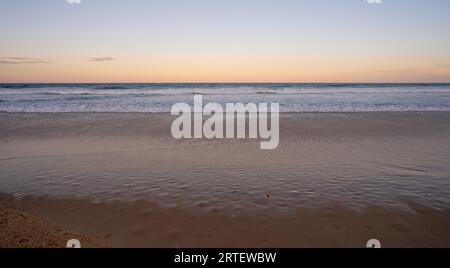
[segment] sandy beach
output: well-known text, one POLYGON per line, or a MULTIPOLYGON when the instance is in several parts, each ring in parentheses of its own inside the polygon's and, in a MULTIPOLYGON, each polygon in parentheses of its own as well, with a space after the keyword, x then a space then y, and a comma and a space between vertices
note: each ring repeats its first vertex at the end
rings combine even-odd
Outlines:
POLYGON ((368 240, 374 238, 379 239, 384 247, 448 247, 450 234, 450 214, 448 210, 442 211, 410 203, 412 211, 392 210, 381 207, 369 206, 362 211, 355 211, 338 204, 315 208, 299 208, 295 214, 289 217, 258 213, 242 212, 232 216, 219 211, 206 212, 189 210, 182 208, 163 208, 154 204, 145 202, 129 203, 110 203, 94 204, 85 200, 47 200, 28 198, 14 204, 22 211, 1 209, 1 247, 65 247, 67 239, 79 239, 83 247, 102 247, 189 248, 193 247, 206 248, 226 247, 237 248, 253 247, 258 248, 307 248, 314 247, 323 248, 336 247, 364 248, 368 240), (43 218, 60 227, 52 228, 44 224, 43 218), (21 220, 20 215, 26 215, 26 220, 21 220))
MULTIPOLYGON (((314 1, 210 1, 206 0, 98 1, 80 0, 0 1, 0 248, 65 248, 69 240, 79 240, 83 248, 147 248, 123 255, 105 253, 98 260, 129 265, 140 257, 154 266, 175 265, 278 264, 321 260, 362 263, 351 253, 302 253, 297 248, 365 248, 369 247, 398 248, 450 248, 450 38, 449 1, 328 0, 314 1)), ((13 259, 50 259, 20 250, 17 254, 4 253, 13 259)), ((367 256, 371 260, 386 263, 381 257, 367 256)), ((69 254, 60 262, 51 256, 52 261, 65 265, 69 254)), ((77 254, 76 261, 92 264, 77 254)))
POLYGON ((0 113, 0 174, 1 212, 0 225, 1 247, 64 247, 66 238, 77 233, 87 246, 138 247, 364 247, 369 238, 379 239, 385 247, 450 247, 450 140, 450 112, 386 113, 324 113, 282 114, 280 124, 280 147, 272 152, 260 151, 257 140, 174 140, 170 134, 171 117, 167 114, 97 113, 0 113))
POLYGON ((34 213, 21 211, 18 210, 3 200, 0 206, 0 248, 63 248, 67 247, 67 242, 72 239, 77 239, 86 248, 94 248, 109 247, 110 245, 106 239, 65 231, 53 225, 34 213))

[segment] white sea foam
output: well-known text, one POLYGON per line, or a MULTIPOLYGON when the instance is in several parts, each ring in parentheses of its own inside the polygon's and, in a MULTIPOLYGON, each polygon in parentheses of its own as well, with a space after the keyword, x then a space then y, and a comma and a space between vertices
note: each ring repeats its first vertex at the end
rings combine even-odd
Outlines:
POLYGON ((144 112, 149 113, 169 112, 171 107, 174 103, 191 101, 194 94, 200 94, 204 96, 206 101, 220 103, 253 102, 280 103, 281 112, 359 112, 392 111, 450 111, 450 84, 438 84, 434 85, 420 84, 171 84, 68 84, 54 85, 32 84, 0 84, 0 111, 13 112, 144 112))

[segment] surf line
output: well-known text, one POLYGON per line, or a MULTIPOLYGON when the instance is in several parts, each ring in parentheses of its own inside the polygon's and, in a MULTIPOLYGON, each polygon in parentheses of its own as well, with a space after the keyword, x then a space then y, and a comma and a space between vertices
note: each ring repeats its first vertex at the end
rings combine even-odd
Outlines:
POLYGON ((209 139, 247 139, 261 139, 260 145, 260 149, 267 150, 272 150, 277 149, 280 141, 279 132, 279 103, 270 103, 270 114, 267 103, 250 103, 246 104, 240 103, 227 103, 224 107, 217 103, 209 103, 203 105, 203 95, 194 95, 194 104, 192 110, 190 105, 186 103, 177 103, 171 107, 171 116, 178 116, 173 122, 171 128, 172 136, 176 139, 200 139, 204 138, 209 139))

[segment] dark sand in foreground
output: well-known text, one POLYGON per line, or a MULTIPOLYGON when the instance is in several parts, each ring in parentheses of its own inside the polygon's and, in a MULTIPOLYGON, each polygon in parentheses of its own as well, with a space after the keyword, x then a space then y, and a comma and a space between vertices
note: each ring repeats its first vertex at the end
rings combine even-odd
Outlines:
POLYGON ((188 210, 181 208, 163 208, 148 202, 96 204, 80 200, 39 200, 28 198, 14 204, 26 213, 13 211, 12 217, 10 211, 2 208, 0 217, 0 247, 65 247, 67 239, 79 239, 84 247, 179 247, 183 248, 198 247, 259 247, 263 248, 282 247, 351 247, 360 248, 365 247, 368 240, 375 238, 380 240, 383 247, 450 247, 450 211, 440 211, 411 203, 412 212, 385 209, 381 207, 369 206, 363 211, 355 211, 337 204, 318 208, 299 208, 293 216, 278 216, 259 213, 241 213, 231 216, 221 212, 205 212, 188 210), (29 211, 42 216, 60 228, 51 227, 29 211), (18 216, 26 215, 26 221, 18 216))
POLYGON ((33 213, 29 212, 20 211, 10 205, 6 205, 7 202, 3 201, 0 205, 0 248, 62 248, 67 247, 67 242, 72 239, 77 239, 86 248, 90 248, 109 247, 110 245, 106 239, 90 236, 88 236, 77 233, 65 231, 56 226, 52 225, 41 217, 33 213))
POLYGON ((77 233, 84 246, 142 247, 364 247, 368 239, 380 239, 384 247, 450 247, 450 217, 448 191, 450 156, 450 113, 357 113, 353 114, 287 114, 282 116, 280 148, 271 154, 259 151, 257 141, 214 140, 210 141, 174 141, 170 135, 170 116, 142 114, 0 114, 0 193, 4 194, 0 199, 0 247, 64 247, 67 239, 77 233), (158 191, 141 192, 154 177, 158 178, 165 174, 182 181, 163 181, 155 186, 158 191), (124 190, 115 192, 114 178, 108 177, 120 173, 118 180, 127 180, 130 173, 137 185, 127 184, 124 190), (240 174, 253 170, 253 179, 239 185, 240 174), (370 183, 373 174, 386 180, 370 183), (302 184, 311 183, 305 194, 301 191, 302 184), (265 180, 272 176, 279 179, 272 183, 265 180), (269 172, 278 168, 280 177, 269 172), (78 177, 68 179, 64 177, 79 173, 78 177), (217 177, 203 181, 210 173, 217 177), (248 190, 240 190, 248 184, 253 186, 248 190), (333 176, 345 179, 334 182, 333 176), (97 193, 96 187, 106 187, 97 193), (334 184, 346 185, 335 189, 334 184), (257 185, 251 184, 261 177, 257 185), (284 191, 293 188, 295 193, 284 191), (359 179, 349 183, 352 177, 359 179), (179 187, 166 186, 172 183, 179 187))

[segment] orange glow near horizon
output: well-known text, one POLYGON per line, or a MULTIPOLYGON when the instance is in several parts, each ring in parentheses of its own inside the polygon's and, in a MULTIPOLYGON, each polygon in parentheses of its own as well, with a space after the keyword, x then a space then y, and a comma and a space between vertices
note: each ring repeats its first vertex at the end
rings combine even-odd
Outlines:
POLYGON ((46 63, 32 64, 18 64, 0 65, 0 83, 94 83, 98 82, 105 83, 181 83, 185 82, 198 83, 204 82, 208 83, 223 82, 229 83, 240 82, 255 82, 259 83, 272 82, 288 83, 305 82, 440 82, 449 82, 450 72, 450 67, 444 66, 420 66, 414 67, 389 64, 377 63, 375 59, 370 59, 371 65, 358 64, 356 60, 349 60, 345 63, 340 59, 291 59, 283 58, 259 59, 255 58, 238 61, 232 58, 201 59, 181 58, 155 58, 145 60, 127 59, 120 59, 104 62, 92 62, 85 59, 74 59, 65 61, 61 59, 46 63))

